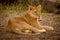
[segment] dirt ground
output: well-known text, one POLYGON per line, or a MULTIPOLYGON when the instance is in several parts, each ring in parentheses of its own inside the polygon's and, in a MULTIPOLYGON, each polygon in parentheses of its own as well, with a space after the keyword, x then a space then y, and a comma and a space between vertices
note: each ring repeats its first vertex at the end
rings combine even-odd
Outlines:
POLYGON ((59 15, 51 14, 47 14, 43 16, 42 15, 42 20, 40 22, 41 25, 46 25, 54 27, 54 30, 52 31, 47 31, 47 32, 36 35, 21 35, 23 34, 19 35, 14 33, 7 32, 6 30, 6 26, 4 26, 5 22, 4 24, 5 21, 4 21, 6 18, 7 17, 9 16, 4 17, 6 16, 2 15, 1 13, 0 18, 0 40, 60 40, 60 18, 59 20, 60 16, 59 15), (1 16, 5 16, 3 17, 1 16))

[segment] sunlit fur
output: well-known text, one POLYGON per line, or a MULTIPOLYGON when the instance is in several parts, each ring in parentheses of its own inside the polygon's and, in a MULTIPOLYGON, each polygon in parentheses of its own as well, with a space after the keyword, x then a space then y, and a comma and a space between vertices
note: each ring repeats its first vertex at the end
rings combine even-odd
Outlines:
POLYGON ((43 27, 45 26, 42 27, 39 23, 38 18, 40 17, 41 9, 41 5, 36 6, 38 7, 34 6, 30 6, 29 4, 28 9, 28 10, 24 12, 25 13, 21 16, 14 17, 8 20, 8 25, 9 31, 14 32, 20 34, 25 34, 29 33, 33 31, 35 33, 47 32, 45 31, 47 30, 53 30, 53 28, 51 27, 45 27, 47 26, 43 27))

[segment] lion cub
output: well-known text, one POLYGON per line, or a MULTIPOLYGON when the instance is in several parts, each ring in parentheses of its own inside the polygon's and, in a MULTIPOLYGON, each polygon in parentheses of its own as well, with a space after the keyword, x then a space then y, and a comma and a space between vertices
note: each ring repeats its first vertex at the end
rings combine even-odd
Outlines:
POLYGON ((25 12, 22 16, 12 17, 14 18, 9 19, 8 24, 9 31, 14 32, 20 34, 24 34, 33 33, 37 33, 46 32, 46 29, 50 28, 48 29, 52 30, 54 28, 51 27, 49 27, 45 28, 47 27, 42 27, 39 23, 38 18, 40 18, 41 5, 37 6, 38 7, 34 6, 28 6, 28 10, 26 11, 25 12))

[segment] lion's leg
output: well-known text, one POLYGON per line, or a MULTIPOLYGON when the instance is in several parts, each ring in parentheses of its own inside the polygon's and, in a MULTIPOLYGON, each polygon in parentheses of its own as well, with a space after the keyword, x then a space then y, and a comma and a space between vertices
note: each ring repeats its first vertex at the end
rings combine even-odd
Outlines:
POLYGON ((41 30, 37 28, 32 26, 33 25, 29 25, 29 24, 25 22, 24 24, 25 26, 24 27, 28 29, 34 31, 32 32, 39 33, 44 31, 45 30, 41 30))
POLYGON ((41 30, 44 30, 41 32, 46 32, 46 30, 37 22, 39 21, 35 21, 31 23, 31 25, 41 30))
POLYGON ((55 28, 48 26, 41 26, 39 22, 37 20, 33 25, 38 28, 42 30, 44 29, 47 30, 53 30, 55 28))
POLYGON ((54 30, 54 28, 49 26, 42 26, 44 29, 49 30, 54 30))

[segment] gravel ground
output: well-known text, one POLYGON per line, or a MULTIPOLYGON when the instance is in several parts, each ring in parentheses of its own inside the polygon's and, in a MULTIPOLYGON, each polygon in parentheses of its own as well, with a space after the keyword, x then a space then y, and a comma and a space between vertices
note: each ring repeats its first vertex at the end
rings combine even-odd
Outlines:
POLYGON ((60 16, 59 15, 51 14, 47 14, 44 16, 42 16, 42 21, 40 21, 41 26, 42 25, 46 25, 54 27, 54 30, 52 31, 48 31, 45 33, 40 34, 36 35, 21 35, 23 34, 19 35, 14 33, 7 32, 6 29, 6 25, 5 27, 6 23, 6 18, 10 15, 6 16, 5 14, 5 17, 3 13, 1 13, 0 16, 0 40, 60 40, 60 18, 59 20, 60 16))

